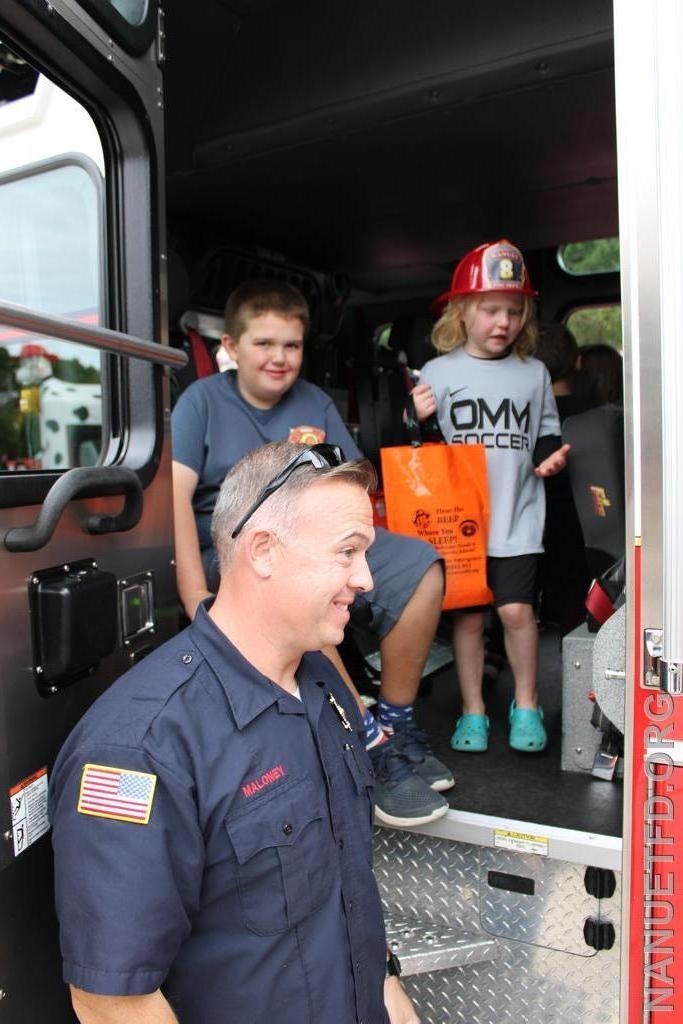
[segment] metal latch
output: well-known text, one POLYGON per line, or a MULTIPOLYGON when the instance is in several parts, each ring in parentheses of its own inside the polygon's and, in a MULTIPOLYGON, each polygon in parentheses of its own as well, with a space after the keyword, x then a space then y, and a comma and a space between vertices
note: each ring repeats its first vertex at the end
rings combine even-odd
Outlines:
POLYGON ((663 660, 663 629, 645 629, 644 634, 644 670, 643 683, 644 687, 652 689, 659 689, 674 696, 683 695, 683 665, 679 662, 667 662, 663 660))
POLYGON ((683 665, 679 662, 667 662, 660 660, 660 671, 661 687, 664 691, 673 696, 678 696, 683 695, 683 665))
POLYGON ((655 689, 660 689, 660 664, 662 652, 662 643, 663 637, 661 629, 649 629, 644 630, 644 669, 643 684, 646 688, 655 689))

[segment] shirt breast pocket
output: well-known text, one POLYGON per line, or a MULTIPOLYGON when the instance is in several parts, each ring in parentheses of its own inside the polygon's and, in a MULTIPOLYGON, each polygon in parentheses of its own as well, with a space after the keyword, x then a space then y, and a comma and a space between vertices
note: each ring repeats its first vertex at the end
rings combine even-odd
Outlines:
POLYGON ((324 794, 317 791, 309 778, 298 778, 277 789, 265 799, 254 798, 255 802, 237 816, 226 819, 225 827, 237 861, 237 878, 240 902, 246 927, 258 934, 274 934, 293 928, 321 906, 338 880, 337 860, 324 794))

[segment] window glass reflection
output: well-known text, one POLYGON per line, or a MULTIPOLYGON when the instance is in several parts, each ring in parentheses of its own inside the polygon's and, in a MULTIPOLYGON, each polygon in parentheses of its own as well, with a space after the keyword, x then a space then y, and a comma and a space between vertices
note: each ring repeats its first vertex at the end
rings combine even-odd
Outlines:
MULTIPOLYGON (((15 304, 37 312, 58 315, 86 323, 102 323, 104 252, 102 223, 104 200, 101 145, 91 119, 79 103, 41 75, 33 92, 19 92, 0 103, 0 165, 0 301, 15 304)), ((0 471, 60 469, 97 464, 100 459, 102 423, 101 354, 95 349, 14 329, 0 320, 0 471)))
POLYGON ((136 26, 140 25, 144 22, 147 12, 149 4, 148 0, 106 0, 129 24, 136 26))

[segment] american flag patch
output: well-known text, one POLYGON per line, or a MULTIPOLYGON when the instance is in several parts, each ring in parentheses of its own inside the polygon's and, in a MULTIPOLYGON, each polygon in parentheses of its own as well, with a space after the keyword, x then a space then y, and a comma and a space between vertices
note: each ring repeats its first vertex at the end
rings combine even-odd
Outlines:
POLYGON ((157 775, 94 764, 85 764, 83 771, 77 809, 79 813, 105 818, 148 825, 151 811, 157 775))

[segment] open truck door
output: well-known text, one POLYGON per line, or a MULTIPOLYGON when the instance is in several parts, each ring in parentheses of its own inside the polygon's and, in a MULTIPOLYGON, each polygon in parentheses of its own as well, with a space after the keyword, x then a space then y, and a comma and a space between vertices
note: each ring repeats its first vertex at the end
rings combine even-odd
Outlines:
POLYGON ((624 0, 615 0, 615 47, 622 289, 627 387, 627 551, 628 607, 626 689, 626 773, 624 845, 625 910, 622 943, 622 995, 620 1020, 630 1024, 680 1018, 683 1011, 680 932, 682 875, 680 841, 683 812, 683 555, 681 527, 683 406, 683 258, 680 245, 683 228, 683 137, 681 117, 683 86, 683 11, 678 3, 660 0, 645 11, 624 0))
POLYGON ((177 629, 168 445, 168 367, 184 365, 185 357, 163 345, 165 280, 161 62, 163 37, 156 4, 79 4, 68 0, 37 6, 8 1, 0 13, 3 68, 0 113, 0 218, 3 224, 0 274, 0 600, 2 625, 0 743, 0 1018, 9 1023, 74 1020, 67 989, 63 984, 53 903, 50 837, 46 801, 47 778, 63 740, 88 705, 122 672, 177 629))

